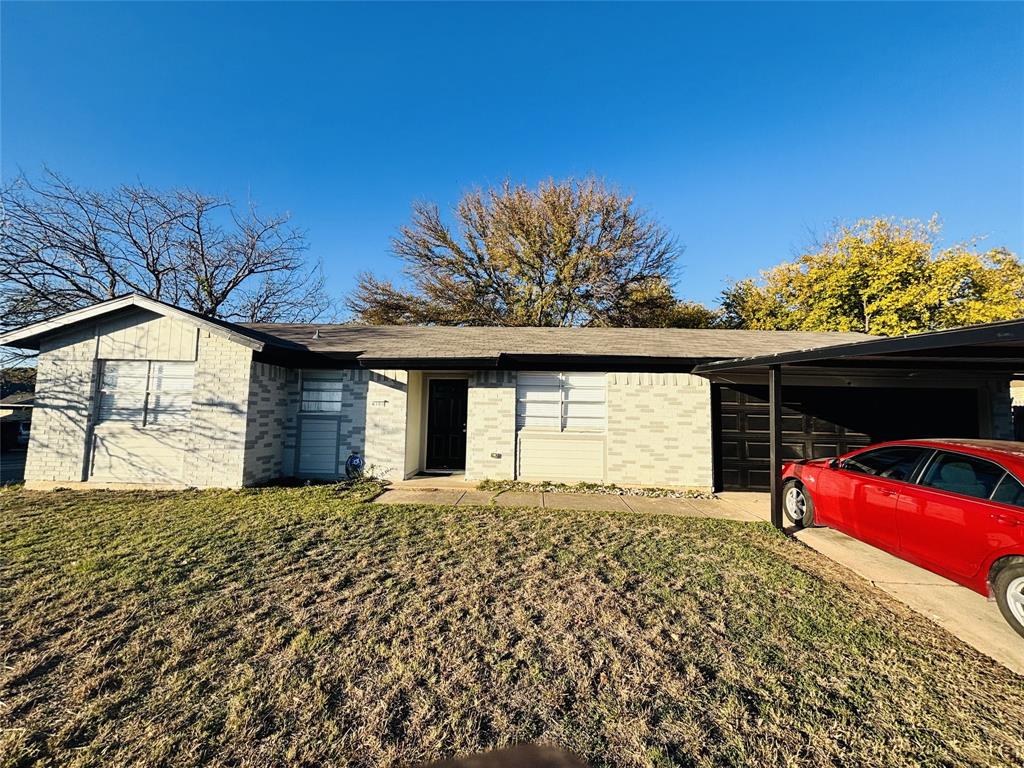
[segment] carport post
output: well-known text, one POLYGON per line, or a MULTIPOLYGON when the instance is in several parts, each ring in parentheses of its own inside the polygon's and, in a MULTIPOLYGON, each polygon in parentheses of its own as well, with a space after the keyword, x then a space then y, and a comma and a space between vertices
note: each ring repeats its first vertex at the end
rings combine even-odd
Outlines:
POLYGON ((781 365, 769 365, 769 401, 770 421, 769 425, 770 439, 770 471, 771 521, 774 527, 780 530, 784 527, 783 520, 781 478, 782 430, 781 418, 782 400, 781 390, 782 384, 781 365))

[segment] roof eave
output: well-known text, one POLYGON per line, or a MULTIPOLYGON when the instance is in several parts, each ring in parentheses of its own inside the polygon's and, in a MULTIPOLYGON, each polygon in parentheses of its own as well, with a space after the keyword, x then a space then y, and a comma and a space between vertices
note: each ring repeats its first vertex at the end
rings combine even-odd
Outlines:
POLYGON ((874 355, 894 355, 975 344, 988 344, 1018 341, 1024 343, 1024 320, 1013 320, 959 328, 862 341, 759 356, 745 357, 706 363, 695 367, 694 372, 700 374, 713 374, 767 368, 776 365, 788 365, 811 364, 826 361, 850 361, 874 355))
POLYGON ((361 368, 384 369, 427 370, 449 370, 478 369, 482 368, 493 369, 498 367, 499 357, 368 357, 359 356, 356 361, 361 368))
POLYGON ((80 309, 71 311, 50 319, 19 328, 0 335, 0 345, 38 351, 40 339, 44 336, 76 324, 97 318, 116 311, 134 306, 148 310, 160 315, 184 320, 256 351, 260 351, 265 347, 264 343, 234 330, 221 324, 212 322, 168 304, 137 294, 128 294, 80 309))

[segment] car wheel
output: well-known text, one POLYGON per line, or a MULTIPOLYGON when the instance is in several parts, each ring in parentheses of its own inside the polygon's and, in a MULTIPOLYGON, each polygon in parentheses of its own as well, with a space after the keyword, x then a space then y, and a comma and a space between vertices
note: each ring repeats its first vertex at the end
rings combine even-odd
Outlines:
POLYGON ((789 522, 800 528, 813 526, 814 503, 810 495, 802 485, 796 481, 790 480, 783 486, 783 511, 789 522))
POLYGON ((993 588, 999 609, 1010 626, 1020 635, 1024 637, 1024 562, 1014 562, 999 569, 993 584, 993 588))

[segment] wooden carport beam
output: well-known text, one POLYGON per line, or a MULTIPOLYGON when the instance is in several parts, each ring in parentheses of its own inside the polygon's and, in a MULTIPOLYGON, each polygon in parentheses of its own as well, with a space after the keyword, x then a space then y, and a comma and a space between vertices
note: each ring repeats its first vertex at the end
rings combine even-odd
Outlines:
POLYGON ((770 471, 771 521, 774 527, 780 530, 784 528, 783 520, 781 467, 782 467, 782 378, 781 365, 769 365, 769 401, 770 421, 769 425, 770 439, 770 471))

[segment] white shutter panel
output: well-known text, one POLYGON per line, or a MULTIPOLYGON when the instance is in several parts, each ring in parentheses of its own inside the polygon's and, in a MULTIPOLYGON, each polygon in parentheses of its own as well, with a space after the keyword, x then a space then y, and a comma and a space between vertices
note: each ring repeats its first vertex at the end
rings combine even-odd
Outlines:
POLYGON ((560 429, 561 406, 560 391, 561 386, 559 373, 522 373, 518 375, 517 390, 517 429, 540 429, 556 431, 560 429))
POLYGON ((190 362, 153 362, 151 366, 147 407, 147 423, 168 425, 186 423, 190 417, 194 371, 194 364, 190 362))
POLYGON ((98 415, 98 421, 117 421, 143 424, 148 367, 148 361, 111 361, 104 361, 98 415))
POLYGON ((567 431, 604 431, 606 427, 606 376, 602 373, 569 373, 562 376, 562 404, 563 428, 567 431))

